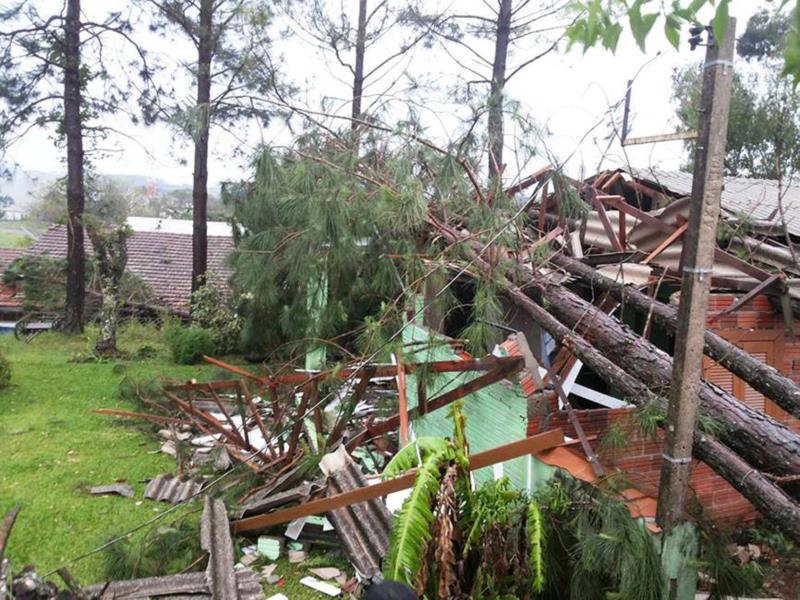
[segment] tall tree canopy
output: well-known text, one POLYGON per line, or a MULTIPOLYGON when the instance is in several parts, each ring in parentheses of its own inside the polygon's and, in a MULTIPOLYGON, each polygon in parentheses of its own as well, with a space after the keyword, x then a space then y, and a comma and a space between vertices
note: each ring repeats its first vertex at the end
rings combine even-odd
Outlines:
POLYGON ((212 126, 229 128, 242 117, 254 117, 266 124, 272 112, 256 101, 270 92, 275 82, 275 72, 269 52, 271 43, 267 29, 271 15, 267 0, 142 0, 153 9, 154 27, 168 36, 175 34, 190 41, 194 50, 194 59, 180 63, 195 85, 194 102, 185 102, 186 90, 180 87, 184 80, 172 74, 158 86, 150 88, 141 98, 148 120, 162 119, 174 125, 194 143, 193 189, 193 259, 192 282, 193 289, 202 284, 207 268, 207 223, 209 140, 212 126))
MULTIPOLYGON (((741 59, 734 79, 725 166, 726 174, 771 179, 791 178, 800 172, 800 97, 789 79, 782 75, 783 55, 790 26, 789 18, 785 13, 763 10, 752 16, 737 43, 737 53, 741 59)), ((697 64, 675 72, 673 79, 673 97, 679 122, 685 129, 696 129, 698 121, 697 106, 699 105, 701 74, 697 64)), ((695 143, 689 142, 686 147, 692 152, 695 143)))
POLYGON ((358 122, 370 112, 370 107, 378 107, 406 74, 398 75, 394 69, 405 59, 409 59, 411 51, 428 37, 432 23, 436 23, 436 16, 430 16, 425 23, 415 17, 419 10, 413 2, 385 0, 360 0, 356 3, 342 2, 334 11, 325 0, 312 0, 300 3, 287 3, 288 12, 300 36, 307 38, 337 66, 351 82, 350 111, 353 130, 358 129, 358 122))

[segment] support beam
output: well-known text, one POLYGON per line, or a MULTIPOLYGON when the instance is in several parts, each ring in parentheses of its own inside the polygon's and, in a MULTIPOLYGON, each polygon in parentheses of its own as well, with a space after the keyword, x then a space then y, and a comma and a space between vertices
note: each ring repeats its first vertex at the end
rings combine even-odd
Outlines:
POLYGON ((756 297, 764 292, 775 283, 781 280, 782 277, 779 273, 771 276, 767 279, 761 282, 743 296, 739 298, 729 306, 723 310, 710 316, 708 323, 710 324, 727 314, 734 312, 749 303, 756 297))
MULTIPOLYGON (((321 514, 339 508, 377 498, 412 487, 416 476, 416 471, 410 471, 404 475, 372 485, 327 497, 275 512, 243 519, 233 522, 233 531, 238 534, 265 529, 270 526, 289 522, 298 518, 316 514, 321 514)), ((564 442, 562 430, 558 429, 533 436, 502 446, 469 456, 469 469, 473 471, 523 456, 537 453, 558 446, 564 442)))

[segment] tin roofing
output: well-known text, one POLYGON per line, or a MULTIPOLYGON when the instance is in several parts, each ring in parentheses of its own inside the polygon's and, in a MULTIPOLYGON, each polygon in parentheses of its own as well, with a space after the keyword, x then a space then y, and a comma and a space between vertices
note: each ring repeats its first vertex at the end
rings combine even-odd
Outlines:
POLYGON ((150 499, 161 501, 165 501, 175 504, 186 501, 196 496, 202 487, 203 482, 191 479, 183 480, 170 474, 160 474, 150 481, 147 485, 144 492, 144 497, 150 499))
MULTIPOLYGON (((800 236, 800 185, 785 184, 781 189, 777 180, 754 179, 741 177, 725 177, 721 201, 722 209, 731 215, 743 214, 754 220, 760 220, 780 223, 782 212, 790 233, 800 236), (783 202, 778 202, 781 195, 783 202)), ((675 194, 690 196, 692 187, 692 174, 680 171, 666 171, 655 167, 643 168, 626 167, 621 170, 640 180, 653 184, 675 194)))

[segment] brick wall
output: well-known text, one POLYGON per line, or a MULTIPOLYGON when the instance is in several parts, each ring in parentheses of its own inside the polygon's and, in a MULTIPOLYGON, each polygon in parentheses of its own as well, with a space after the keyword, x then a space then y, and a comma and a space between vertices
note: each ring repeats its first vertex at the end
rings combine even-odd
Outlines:
MULTIPOLYGON (((663 436, 660 430, 653 439, 644 435, 632 415, 633 409, 592 409, 575 412, 588 437, 597 436, 592 443, 596 450, 613 425, 620 429, 627 441, 625 447, 612 450, 600 450, 601 463, 606 467, 620 469, 633 486, 653 497, 657 497, 660 473, 663 436)), ((715 520, 731 523, 745 523, 754 521, 757 515, 755 509, 729 484, 703 463, 693 460, 690 491, 703 508, 706 515, 715 520)), ((550 415, 549 427, 563 429, 565 434, 573 438, 577 436, 564 411, 550 415)), ((529 421, 528 434, 533 435, 539 431, 541 417, 529 421)))

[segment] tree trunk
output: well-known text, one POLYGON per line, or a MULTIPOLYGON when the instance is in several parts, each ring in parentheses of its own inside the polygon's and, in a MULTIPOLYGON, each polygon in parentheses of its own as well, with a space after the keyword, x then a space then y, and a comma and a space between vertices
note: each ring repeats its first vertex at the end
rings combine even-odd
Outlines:
MULTIPOLYGON (((727 481, 755 506, 763 516, 795 541, 800 541, 800 508, 797 503, 773 482, 752 467, 738 455, 712 436, 697 432, 694 436, 694 454, 727 481)), ((642 404, 648 401, 656 402, 663 411, 667 408, 666 398, 654 395, 644 384, 604 356, 583 338, 553 317, 550 313, 532 300, 518 288, 508 285, 505 290, 516 304, 563 346, 567 348, 609 385, 619 389, 633 404, 642 404)))
POLYGON ((503 166, 504 127, 503 102, 503 95, 505 83, 507 57, 510 38, 512 14, 512 0, 501 0, 496 25, 495 52, 494 56, 488 104, 488 125, 487 129, 489 144, 488 171, 493 188, 496 184, 500 177, 503 166))
POLYGON ((194 134, 195 149, 194 156, 193 187, 192 195, 193 201, 193 250, 192 291, 203 285, 207 269, 207 240, 208 160, 210 117, 211 64, 213 53, 213 17, 214 5, 213 0, 201 0, 197 46, 198 58, 196 117, 197 128, 194 134))
MULTIPOLYGON (((800 388, 790 379, 779 372, 774 368, 756 359, 730 342, 710 331, 705 331, 705 353, 714 360, 794 416, 800 419, 800 388)), ((673 307, 654 300, 634 288, 616 282, 577 260, 560 254, 554 254, 551 258, 551 262, 583 280, 594 289, 609 293, 624 304, 645 315, 649 314, 651 309, 654 322, 673 332, 677 324, 677 310, 673 307)))
POLYGON ((80 54, 80 0, 68 0, 64 32, 64 128, 67 145, 67 191, 68 219, 67 242, 67 274, 66 297, 63 330, 70 333, 78 333, 83 331, 84 299, 85 293, 84 234, 82 222, 84 207, 84 187, 81 107, 80 54))
POLYGON ((357 33, 355 53, 355 63, 352 96, 352 109, 351 114, 352 118, 351 127, 353 131, 357 130, 359 126, 358 120, 362 120, 362 100, 364 81, 364 66, 366 35, 367 7, 367 0, 359 0, 359 7, 357 33))
MULTIPOLYGON (((652 390, 662 396, 667 394, 671 386, 672 358, 601 310, 559 285, 535 285, 539 288, 550 313, 567 326, 573 328, 605 356, 629 373, 633 373, 652 390)), ((757 468, 768 472, 784 474, 800 474, 800 437, 787 427, 779 423, 764 413, 751 408, 720 388, 703 380, 698 389, 700 412, 721 429, 719 436, 723 442, 757 468)))

